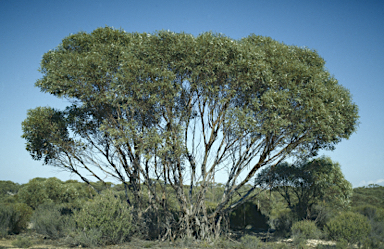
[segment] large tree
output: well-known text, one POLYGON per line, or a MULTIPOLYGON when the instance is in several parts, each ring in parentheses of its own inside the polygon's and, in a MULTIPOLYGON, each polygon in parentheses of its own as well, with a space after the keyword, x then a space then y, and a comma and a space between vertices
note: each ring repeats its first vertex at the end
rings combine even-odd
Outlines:
POLYGON ((196 37, 188 34, 162 31, 153 34, 143 33, 129 33, 107 27, 97 29, 90 34, 82 32, 66 37, 58 47, 44 54, 40 70, 43 75, 35 84, 44 92, 68 99, 71 104, 64 111, 42 106, 28 111, 27 118, 22 125, 27 149, 35 159, 50 165, 63 168, 78 175, 86 182, 90 181, 86 174, 93 176, 95 180, 102 181, 107 175, 123 183, 135 198, 129 201, 139 210, 150 207, 167 212, 167 199, 172 195, 177 197, 179 218, 175 219, 169 214, 166 236, 195 236, 202 239, 220 233, 223 219, 227 213, 255 195, 256 184, 244 192, 239 191, 245 184, 252 183, 257 170, 266 165, 275 165, 290 156, 311 156, 321 149, 333 149, 335 144, 350 136, 355 130, 358 117, 357 107, 352 101, 349 91, 340 85, 325 68, 325 62, 314 50, 285 45, 270 38, 252 35, 237 41, 220 34, 204 33, 196 37), (226 175, 224 192, 216 208, 207 211, 204 195, 219 171, 226 175), (143 198, 144 188, 150 198, 143 198))

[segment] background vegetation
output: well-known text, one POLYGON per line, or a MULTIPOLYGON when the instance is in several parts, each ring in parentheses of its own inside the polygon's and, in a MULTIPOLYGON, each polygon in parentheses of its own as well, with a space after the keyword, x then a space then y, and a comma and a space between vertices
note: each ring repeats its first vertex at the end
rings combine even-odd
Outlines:
MULTIPOLYGON (((155 222, 160 219, 165 219, 165 214, 158 210, 148 210, 145 224, 138 223, 132 215, 134 211, 126 201, 124 186, 110 183, 105 185, 98 182, 92 183, 92 187, 74 180, 63 182, 56 178, 36 178, 31 180, 26 184, 21 185, 8 181, 0 181, 0 233, 1 238, 32 231, 45 237, 65 244, 69 246, 80 246, 91 247, 115 244, 145 239, 140 245, 144 247, 150 247, 156 245, 162 230, 161 222, 155 222)), ((274 187, 260 193, 253 202, 246 202, 231 213, 228 218, 228 230, 232 235, 230 239, 223 237, 211 244, 180 238, 171 245, 189 248, 200 247, 225 248, 285 248, 275 242, 290 238, 294 241, 290 243, 282 243, 289 248, 308 248, 306 240, 311 239, 333 240, 338 242, 335 246, 330 245, 326 248, 346 247, 357 245, 366 248, 384 248, 384 205, 382 201, 384 197, 384 186, 370 185, 366 187, 355 188, 349 198, 350 202, 342 207, 333 201, 321 198, 317 199, 311 207, 311 215, 298 218, 297 209, 290 207, 278 188, 274 187)), ((208 197, 206 201, 208 205, 215 205, 223 189, 222 184, 214 184, 209 188, 208 197)), ((32 245, 24 237, 20 237, 14 244, 21 244, 32 245)), ((299 201, 293 197, 291 205, 296 205, 299 201)), ((289 191, 298 191, 292 185, 289 191)), ((321 159, 329 162, 329 158, 321 159)), ((177 205, 174 199, 172 205, 177 205)))

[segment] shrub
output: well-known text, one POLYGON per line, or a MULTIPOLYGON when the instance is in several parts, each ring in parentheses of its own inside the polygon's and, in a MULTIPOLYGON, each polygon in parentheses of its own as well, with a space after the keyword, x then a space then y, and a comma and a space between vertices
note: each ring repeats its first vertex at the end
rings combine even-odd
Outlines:
POLYGON ((35 178, 31 180, 26 184, 21 187, 18 193, 18 197, 21 202, 25 203, 35 209, 40 205, 44 203, 48 203, 52 202, 57 204, 66 203, 75 203, 79 204, 81 201, 86 200, 96 194, 94 190, 91 189, 84 184, 72 181, 67 182, 63 183, 60 179, 54 178, 42 179, 44 178, 35 178))
POLYGON ((71 229, 71 217, 68 215, 62 215, 62 207, 59 205, 51 203, 47 203, 39 206, 35 211, 31 219, 34 226, 34 230, 38 233, 46 236, 52 239, 57 239, 66 236, 69 229, 71 229))
MULTIPOLYGON (((230 249, 234 249, 241 248, 240 246, 239 248, 239 243, 234 241, 228 240, 228 239, 224 237, 220 237, 213 242, 215 243, 209 243, 209 241, 207 240, 203 241, 200 243, 199 244, 199 248, 217 248, 230 249)), ((181 248, 195 248, 192 243, 188 243, 190 244, 186 244, 181 248)))
POLYGON ((3 237, 7 235, 9 230, 9 224, 13 214, 12 209, 8 206, 10 205, 0 205, 0 237, 3 237))
POLYGON ((6 204, 6 203, 10 204, 11 203, 17 203, 19 202, 17 196, 17 194, 15 195, 12 196, 12 195, 1 197, 0 198, 0 203, 6 204))
POLYGON ((298 222, 297 222, 292 225, 292 235, 295 237, 302 237, 305 239, 317 239, 321 236, 321 232, 317 227, 314 221, 307 220, 303 220, 298 222))
POLYGON ((248 249, 259 248, 262 243, 260 239, 254 236, 246 235, 240 239, 241 244, 241 248, 244 249, 248 249))
POLYGON ((114 193, 110 190, 106 190, 103 194, 96 196, 94 200, 86 202, 81 210, 74 213, 74 220, 76 223, 77 228, 76 232, 79 234, 83 233, 82 237, 77 236, 75 232, 74 240, 77 240, 80 245, 88 246, 80 240, 85 237, 88 238, 92 237, 93 243, 98 245, 111 244, 116 244, 127 240, 132 229, 130 209, 126 203, 115 197, 114 193))
POLYGON ((175 215, 162 209, 147 208, 144 212, 141 212, 139 219, 139 213, 135 210, 132 211, 132 215, 136 218, 135 223, 133 228, 135 232, 140 238, 145 239, 152 240, 156 239, 165 234, 168 229, 173 229, 176 223, 174 219, 175 215))
POLYGON ((308 248, 307 243, 307 241, 305 237, 300 235, 295 237, 294 236, 293 242, 294 248, 299 249, 306 249, 308 248))
POLYGON ((371 230, 371 226, 367 218, 362 215, 358 213, 354 213, 349 211, 348 212, 344 212, 329 222, 328 222, 326 226, 326 230, 330 238, 339 241, 345 240, 346 242, 351 243, 361 242, 361 241, 368 236, 371 230))
POLYGON ((356 207, 353 208, 354 211, 359 213, 363 215, 369 219, 371 227, 371 231, 368 238, 364 241, 364 245, 371 248, 378 248, 380 247, 384 248, 384 209, 382 208, 377 207, 367 204, 369 205, 364 205, 356 207))
POLYGON ((368 204, 369 205, 363 205, 356 207, 355 206, 352 210, 355 212, 357 212, 365 216, 371 221, 384 222, 384 208, 381 208, 373 206, 368 204))
POLYGON ((0 236, 3 237, 8 234, 17 234, 26 228, 30 219, 32 213, 32 209, 27 205, 23 203, 13 203, 9 204, 8 203, 4 204, 0 204, 0 236))
POLYGON ((31 180, 26 184, 21 187, 18 193, 18 197, 20 201, 28 205, 34 209, 35 209, 41 204, 47 201, 48 200, 48 196, 45 190, 45 187, 43 183, 44 179, 39 178, 35 178, 31 180))
POLYGON ((18 248, 28 248, 33 245, 32 244, 32 243, 30 239, 25 237, 20 237, 18 238, 12 242, 12 245, 18 248))
POLYGON ((103 237, 102 233, 99 229, 93 228, 91 228, 86 231, 82 231, 78 229, 72 236, 67 239, 67 243, 71 245, 71 246, 75 246, 79 245, 85 247, 92 247, 90 248, 96 247, 104 242, 102 237, 103 237))
POLYGON ((337 215, 339 211, 329 205, 322 203, 323 204, 318 204, 313 206, 310 211, 311 214, 309 218, 312 220, 316 220, 316 225, 319 229, 323 230, 327 222, 328 222, 336 216, 338 216, 337 215))
POLYGON ((0 181, 0 198, 3 197, 13 195, 17 193, 20 187, 20 185, 11 181, 0 181))
POLYGON ((23 230, 27 228, 28 224, 30 221, 31 216, 33 212, 33 210, 27 205, 23 203, 13 203, 15 204, 11 204, 11 206, 17 214, 18 218, 19 219, 14 220, 14 224, 12 227, 11 232, 14 233, 19 233, 23 230))
POLYGON ((276 231, 277 234, 283 236, 283 237, 287 237, 289 236, 291 232, 292 224, 296 221, 291 212, 287 212, 289 213, 282 213, 279 217, 274 220, 273 221, 273 226, 275 227, 276 231))

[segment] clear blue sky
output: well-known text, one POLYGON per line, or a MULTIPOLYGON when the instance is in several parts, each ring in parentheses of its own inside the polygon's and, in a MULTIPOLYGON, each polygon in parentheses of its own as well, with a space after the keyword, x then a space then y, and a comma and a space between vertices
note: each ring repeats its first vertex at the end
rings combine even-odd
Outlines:
POLYGON ((340 163, 345 177, 356 187, 374 183, 384 185, 384 56, 384 1, 275 1, 271 0, 261 1, 208 1, 147 1, 143 0, 109 1, 88 0, 44 1, 0 0, 0 173, 0 180, 9 180, 23 184, 35 177, 50 177, 55 176, 63 180, 76 177, 33 160, 25 149, 25 142, 22 138, 21 122, 25 119, 27 110, 39 106, 65 107, 67 102, 42 93, 33 85, 42 75, 37 71, 42 55, 47 51, 56 47, 65 36, 81 31, 90 32, 99 27, 110 26, 123 29, 128 32, 152 32, 163 29, 178 32, 182 31, 195 35, 208 31, 222 33, 234 39, 239 39, 252 33, 267 36, 290 45, 304 46, 316 50, 326 61, 326 67, 342 85, 351 91, 355 103, 359 106, 360 124, 356 133, 348 140, 342 141, 333 152, 319 152, 340 163))

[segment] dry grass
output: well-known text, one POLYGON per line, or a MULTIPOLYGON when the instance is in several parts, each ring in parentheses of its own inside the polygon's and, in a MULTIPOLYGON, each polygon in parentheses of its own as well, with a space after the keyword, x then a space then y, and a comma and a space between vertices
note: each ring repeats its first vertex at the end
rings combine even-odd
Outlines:
MULTIPOLYGON (((212 243, 201 241, 200 242, 184 240, 178 240, 174 242, 170 242, 150 241, 133 238, 131 241, 123 244, 100 247, 97 248, 116 249, 140 249, 144 248, 159 249, 193 249, 210 248, 214 249, 219 248, 239 248, 241 242, 222 240, 226 243, 212 243)), ((13 245, 14 241, 21 236, 29 238, 33 241, 31 248, 42 249, 51 249, 55 248, 60 249, 74 249, 74 247, 69 247, 64 244, 63 240, 53 240, 45 239, 34 234, 26 234, 22 235, 9 236, 0 240, 0 249, 11 248, 18 248, 13 245)), ((273 242, 262 242, 260 248, 295 248, 292 238, 273 242)), ((336 243, 331 241, 317 240, 307 240, 306 245, 308 248, 318 248, 318 245, 330 246, 330 248, 335 248, 336 243)))

